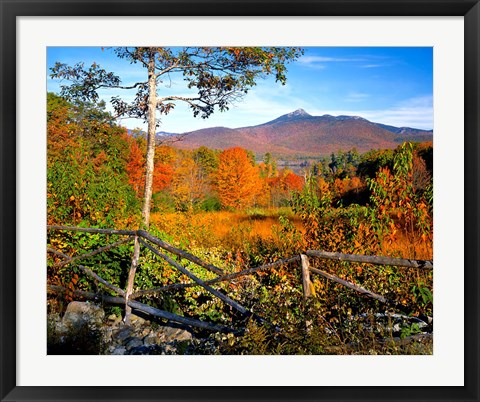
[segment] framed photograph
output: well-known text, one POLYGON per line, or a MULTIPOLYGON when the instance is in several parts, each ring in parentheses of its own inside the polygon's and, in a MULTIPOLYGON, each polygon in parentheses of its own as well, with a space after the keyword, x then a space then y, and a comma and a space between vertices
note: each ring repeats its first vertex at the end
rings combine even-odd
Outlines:
POLYGON ((480 7, 477 1, 310 1, 304 2, 160 1, 142 2, 33 1, 26 3, 0 0, 2 34, 1 95, 1 370, 1 401, 190 400, 478 400, 478 242, 479 27, 480 7))

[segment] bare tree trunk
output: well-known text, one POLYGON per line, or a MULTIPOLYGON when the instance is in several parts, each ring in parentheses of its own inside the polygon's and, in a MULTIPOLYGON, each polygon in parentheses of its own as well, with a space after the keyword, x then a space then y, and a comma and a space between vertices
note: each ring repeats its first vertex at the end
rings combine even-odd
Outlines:
POLYGON ((148 67, 148 86, 149 90, 148 105, 148 123, 147 144, 146 167, 146 173, 144 199, 144 202, 142 210, 142 221, 144 229, 148 229, 150 220, 150 214, 152 194, 154 165, 155 145, 156 116, 157 91, 155 69, 155 53, 152 48, 149 58, 148 67))
MULTIPOLYGON (((156 117, 157 89, 156 85, 155 64, 155 51, 150 49, 148 65, 148 86, 149 90, 148 103, 148 117, 146 171, 144 198, 142 210, 142 224, 144 229, 148 229, 150 220, 150 216, 153 182, 155 147, 156 117)), ((130 295, 133 291, 134 279, 140 255, 140 246, 137 235, 135 238, 134 253, 131 264, 129 275, 125 300, 126 307, 124 320, 126 324, 130 323, 131 308, 128 304, 130 295)))
POLYGON ((139 240, 137 236, 135 236, 134 243, 134 251, 129 272, 126 292, 125 293, 125 312, 124 323, 129 326, 130 322, 130 317, 132 312, 132 308, 128 304, 131 293, 132 294, 133 290, 136 271, 138 265, 140 253, 140 245, 139 240))

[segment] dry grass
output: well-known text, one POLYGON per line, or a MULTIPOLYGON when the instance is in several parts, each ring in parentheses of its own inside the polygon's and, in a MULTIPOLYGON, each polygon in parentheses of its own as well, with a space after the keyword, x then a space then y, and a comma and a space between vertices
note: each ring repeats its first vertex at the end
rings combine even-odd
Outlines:
POLYGON ((202 246, 211 247, 219 247, 227 242, 231 241, 232 237, 236 238, 240 237, 245 240, 260 239, 265 240, 272 239, 274 235, 274 226, 279 226, 279 216, 283 214, 289 217, 289 218, 299 230, 303 229, 300 219, 294 216, 290 210, 283 208, 271 208, 273 209, 243 211, 221 211, 193 213, 153 213, 151 217, 151 222, 156 228, 169 234, 176 240, 180 241, 183 238, 188 238, 202 246))
POLYGON ((382 254, 388 256, 392 256, 404 258, 423 260, 433 260, 433 242, 428 240, 424 242, 421 238, 416 239, 412 239, 403 233, 398 233, 394 242, 383 242, 381 246, 382 254))
MULTIPOLYGON (((294 215, 289 208, 270 208, 268 209, 255 209, 244 211, 219 211, 192 213, 153 213, 151 217, 152 226, 172 236, 174 240, 180 242, 188 239, 191 245, 203 247, 221 247, 233 245, 240 246, 242 241, 248 242, 256 239, 267 240, 274 240, 275 228, 280 226, 279 219, 280 215, 287 216, 299 231, 304 232, 304 228, 300 218, 294 215)), ((411 239, 403 233, 398 233, 395 240, 391 242, 386 241, 381 245, 382 255, 416 259, 429 260, 433 259, 433 245, 431 241, 424 242, 420 239, 411 239)))

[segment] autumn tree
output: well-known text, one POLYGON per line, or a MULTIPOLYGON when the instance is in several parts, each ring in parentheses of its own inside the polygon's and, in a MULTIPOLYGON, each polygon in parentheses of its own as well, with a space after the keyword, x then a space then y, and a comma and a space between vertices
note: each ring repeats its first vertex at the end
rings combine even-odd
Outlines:
POLYGON ((102 227, 123 226, 131 222, 127 217, 134 219, 135 211, 138 205, 129 182, 128 174, 129 146, 129 139, 124 129, 110 123, 111 119, 103 110, 94 111, 88 123, 83 120, 91 105, 75 105, 56 95, 48 93, 47 98, 47 144, 48 148, 47 169, 47 212, 49 224, 78 225, 93 225, 102 227), (78 134, 88 125, 88 132, 83 135, 78 134))
POLYGON ((129 146, 129 152, 128 161, 126 167, 129 182, 138 197, 143 193, 144 178, 144 169, 145 165, 144 160, 144 153, 141 148, 140 144, 142 139, 136 139, 130 136, 128 140, 129 146))
POLYGON ((261 172, 261 176, 265 178, 271 178, 276 176, 278 172, 277 171, 277 162, 268 151, 264 156, 262 163, 260 164, 261 172))
POLYGON ((216 178, 216 187, 221 204, 225 207, 236 208, 242 208, 252 205, 262 189, 262 182, 258 167, 253 165, 246 151, 242 148, 238 147, 234 147, 226 150, 221 153, 219 157, 219 163, 216 178))
POLYGON ((173 178, 174 172, 174 165, 176 157, 176 152, 172 147, 164 145, 156 146, 156 153, 154 161, 153 183, 152 192, 156 193, 163 190, 168 187, 171 183, 173 178))
POLYGON ((151 47, 126 47, 113 49, 116 55, 130 63, 140 65, 146 69, 146 77, 144 81, 123 85, 119 76, 105 70, 95 63, 86 68, 82 62, 71 66, 58 62, 51 70, 51 78, 67 79, 72 84, 62 86, 62 94, 72 99, 97 100, 99 96, 97 90, 104 88, 118 88, 136 90, 134 101, 130 103, 117 96, 112 98, 112 103, 118 117, 130 117, 143 119, 148 124, 144 196, 142 212, 144 228, 149 226, 153 181, 155 146, 155 133, 160 124, 158 116, 168 114, 178 102, 186 103, 191 109, 194 116, 209 117, 217 108, 221 111, 227 111, 233 102, 239 101, 260 78, 273 75, 276 81, 282 84, 286 82, 286 64, 298 58, 303 52, 297 48, 275 47, 270 48, 256 47, 197 47, 175 48, 151 47), (164 80, 171 82, 173 75, 179 75, 185 81, 190 93, 184 96, 170 94, 159 96, 160 85, 164 80))
POLYGON ((192 158, 188 156, 185 156, 179 160, 176 167, 172 187, 172 193, 176 201, 177 207, 182 210, 193 210, 205 197, 209 188, 208 177, 201 165, 192 158))
POLYGON ((220 151, 216 151, 208 148, 204 146, 202 146, 197 149, 193 151, 193 158, 199 165, 205 174, 206 175, 211 175, 217 169, 218 165, 218 159, 220 151))
POLYGON ((71 113, 71 107, 66 100, 52 93, 47 93, 47 151, 49 157, 47 161, 49 165, 54 161, 60 158, 65 149, 79 144, 75 142, 70 134, 75 128, 74 123, 67 118, 71 113))
POLYGON ((268 180, 271 197, 272 205, 276 206, 287 205, 291 199, 293 191, 301 191, 303 187, 304 183, 304 179, 300 176, 288 169, 283 169, 277 173, 277 176, 268 180))

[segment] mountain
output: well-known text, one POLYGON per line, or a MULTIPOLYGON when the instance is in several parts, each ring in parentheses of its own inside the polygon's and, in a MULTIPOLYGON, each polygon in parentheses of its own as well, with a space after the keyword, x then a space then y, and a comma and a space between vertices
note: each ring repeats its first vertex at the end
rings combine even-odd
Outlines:
POLYGON ((404 141, 431 141, 433 137, 433 130, 423 130, 406 127, 397 127, 371 122, 359 116, 312 116, 302 109, 299 109, 268 122, 256 126, 237 128, 215 127, 198 130, 183 134, 183 140, 175 144, 176 148, 193 149, 203 145, 215 149, 224 149, 236 146, 247 148, 257 154, 271 153, 278 156, 299 155, 325 155, 342 150, 346 151, 355 147, 360 152, 365 152, 371 149, 377 149, 394 148, 404 141))

